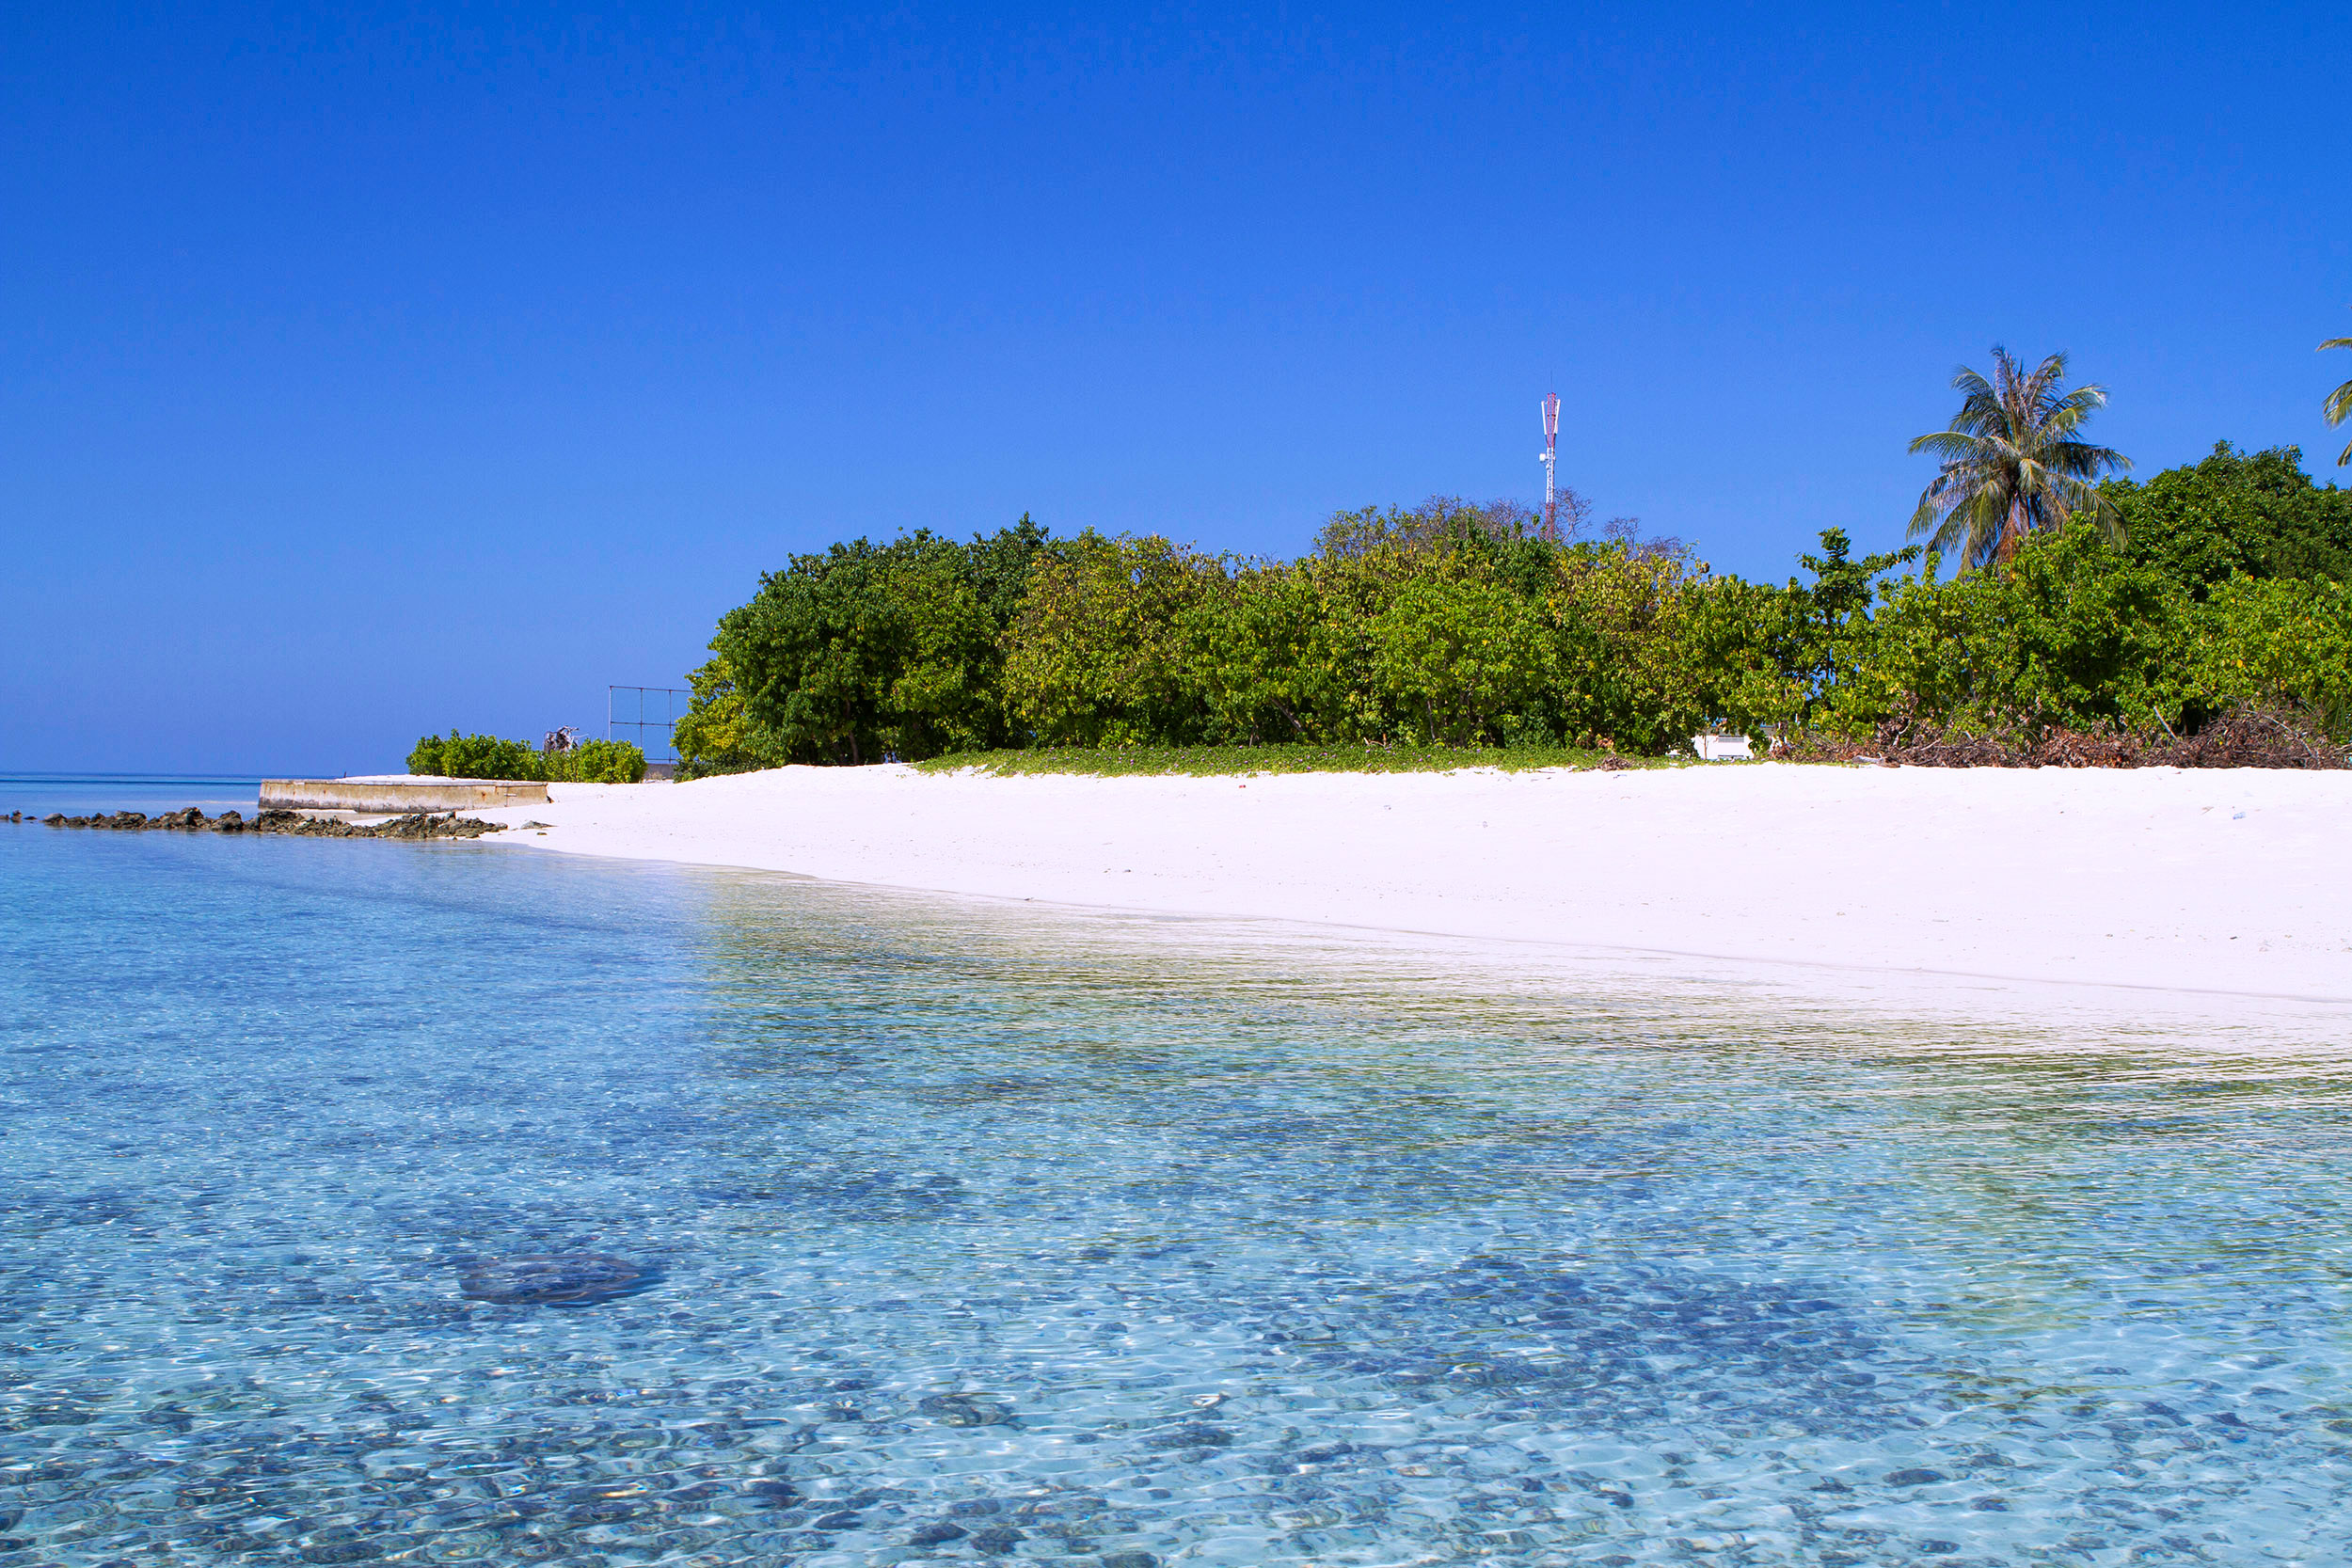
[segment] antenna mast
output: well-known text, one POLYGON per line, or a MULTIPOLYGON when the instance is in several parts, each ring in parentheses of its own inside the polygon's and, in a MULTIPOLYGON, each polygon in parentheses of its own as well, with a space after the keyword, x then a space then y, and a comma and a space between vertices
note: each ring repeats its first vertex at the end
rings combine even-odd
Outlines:
POLYGON ((1543 517, 1543 529, 1546 539, 1556 539, 1556 448, 1559 420, 1560 400, 1557 394, 1548 394, 1541 403, 1544 449, 1538 457, 1546 468, 1546 483, 1543 517))

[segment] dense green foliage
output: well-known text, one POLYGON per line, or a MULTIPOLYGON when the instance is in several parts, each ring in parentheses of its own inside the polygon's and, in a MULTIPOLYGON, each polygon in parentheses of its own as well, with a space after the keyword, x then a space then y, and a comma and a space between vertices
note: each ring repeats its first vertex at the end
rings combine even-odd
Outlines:
POLYGON ((643 750, 633 743, 604 739, 590 739, 577 743, 569 752, 539 754, 548 780, 551 782, 633 784, 644 781, 647 763, 643 750))
POLYGON ((2186 731, 2244 702, 2309 710, 2342 733, 2352 724, 2352 494, 2311 484, 2291 449, 2244 457, 2223 447, 2201 464, 2102 491, 2132 532, 2122 545, 2090 521, 2024 530, 1981 570, 1939 582, 1937 558, 1913 549, 1857 557, 1834 529, 1783 586, 1716 576, 1678 545, 1544 538, 1519 509, 1445 502, 1341 514, 1305 557, 1287 561, 1213 556, 1155 537, 1051 539, 1030 521, 963 546, 926 532, 797 558, 723 621, 677 736, 688 774, 794 762, 906 760, 1081 749, 1230 747, 1327 759, 1488 750, 1667 754, 1705 729, 1866 735, 1885 722, 1915 720, 1981 734, 2036 735, 2057 727, 2186 731))
POLYGON ((423 736, 407 758, 409 773, 468 779, 530 781, 545 778, 537 751, 526 742, 479 735, 464 736, 453 728, 447 736, 423 736))
POLYGON ((465 736, 453 729, 448 736, 423 736, 406 759, 410 774, 469 779, 591 783, 639 783, 644 779, 647 765, 643 751, 635 744, 608 740, 585 740, 567 752, 543 753, 525 742, 480 735, 465 736))
POLYGON ((716 658, 691 678, 696 692, 678 747, 691 772, 787 762, 860 763, 1002 746, 1010 739, 1001 690, 1002 638, 1023 596, 1032 562, 1046 547, 1046 531, 1025 517, 1013 527, 965 546, 922 531, 880 546, 864 539, 792 559, 784 571, 767 575, 755 598, 724 616, 711 646, 716 658))
POLYGON ((2352 583, 2352 490, 2316 485, 2301 467, 2301 450, 2291 446, 2244 455, 2224 441, 2201 462, 2165 471, 2145 483, 2115 480, 2103 486, 2124 523, 2131 559, 2183 585, 2199 597, 2235 573, 2259 578, 2325 578, 2352 583))
POLYGON ((673 744, 680 759, 675 777, 681 780, 748 770, 771 765, 771 759, 759 752, 747 736, 742 695, 723 657, 716 656, 689 674, 691 693, 689 711, 673 725, 673 744))

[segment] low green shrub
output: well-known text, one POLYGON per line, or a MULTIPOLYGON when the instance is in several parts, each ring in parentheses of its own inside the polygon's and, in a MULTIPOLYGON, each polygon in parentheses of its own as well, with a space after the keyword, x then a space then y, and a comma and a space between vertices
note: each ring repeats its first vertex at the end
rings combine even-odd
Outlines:
POLYGON ((425 736, 407 758, 410 773, 484 780, 543 780, 547 776, 538 752, 526 742, 481 735, 463 736, 453 728, 446 737, 425 736))
POLYGON ((544 753, 540 759, 546 768, 545 776, 552 782, 633 784, 642 782, 647 769, 644 752, 635 744, 606 739, 592 739, 579 743, 570 752, 544 753))
POLYGON ((407 758, 409 773, 468 779, 590 783, 639 783, 645 776, 646 761, 643 751, 633 743, 589 739, 568 752, 546 753, 533 749, 527 742, 480 735, 463 736, 453 729, 448 736, 423 736, 407 758))

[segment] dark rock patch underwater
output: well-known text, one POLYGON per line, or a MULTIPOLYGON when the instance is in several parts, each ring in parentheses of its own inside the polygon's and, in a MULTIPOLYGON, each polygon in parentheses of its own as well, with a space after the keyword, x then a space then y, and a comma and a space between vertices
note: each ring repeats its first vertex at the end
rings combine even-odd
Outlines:
POLYGON ((628 1293, 647 1282, 647 1271, 627 1260, 600 1254, 578 1253, 548 1255, 525 1255, 485 1260, 469 1266, 463 1277, 463 1294, 469 1298, 504 1305, 585 1305, 628 1293))

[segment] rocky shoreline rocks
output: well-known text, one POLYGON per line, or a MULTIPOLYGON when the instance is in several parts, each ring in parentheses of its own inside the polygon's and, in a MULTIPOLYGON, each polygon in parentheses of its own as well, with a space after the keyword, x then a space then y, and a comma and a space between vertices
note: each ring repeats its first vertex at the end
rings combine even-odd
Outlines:
POLYGON ((57 812, 40 818, 19 811, 8 814, 8 822, 39 822, 49 827, 118 831, 157 831, 278 833, 303 836, 415 839, 472 838, 505 831, 502 825, 450 814, 410 814, 368 826, 286 810, 264 810, 249 820, 234 808, 209 818, 199 809, 192 807, 153 816, 134 811, 70 816, 57 812))

